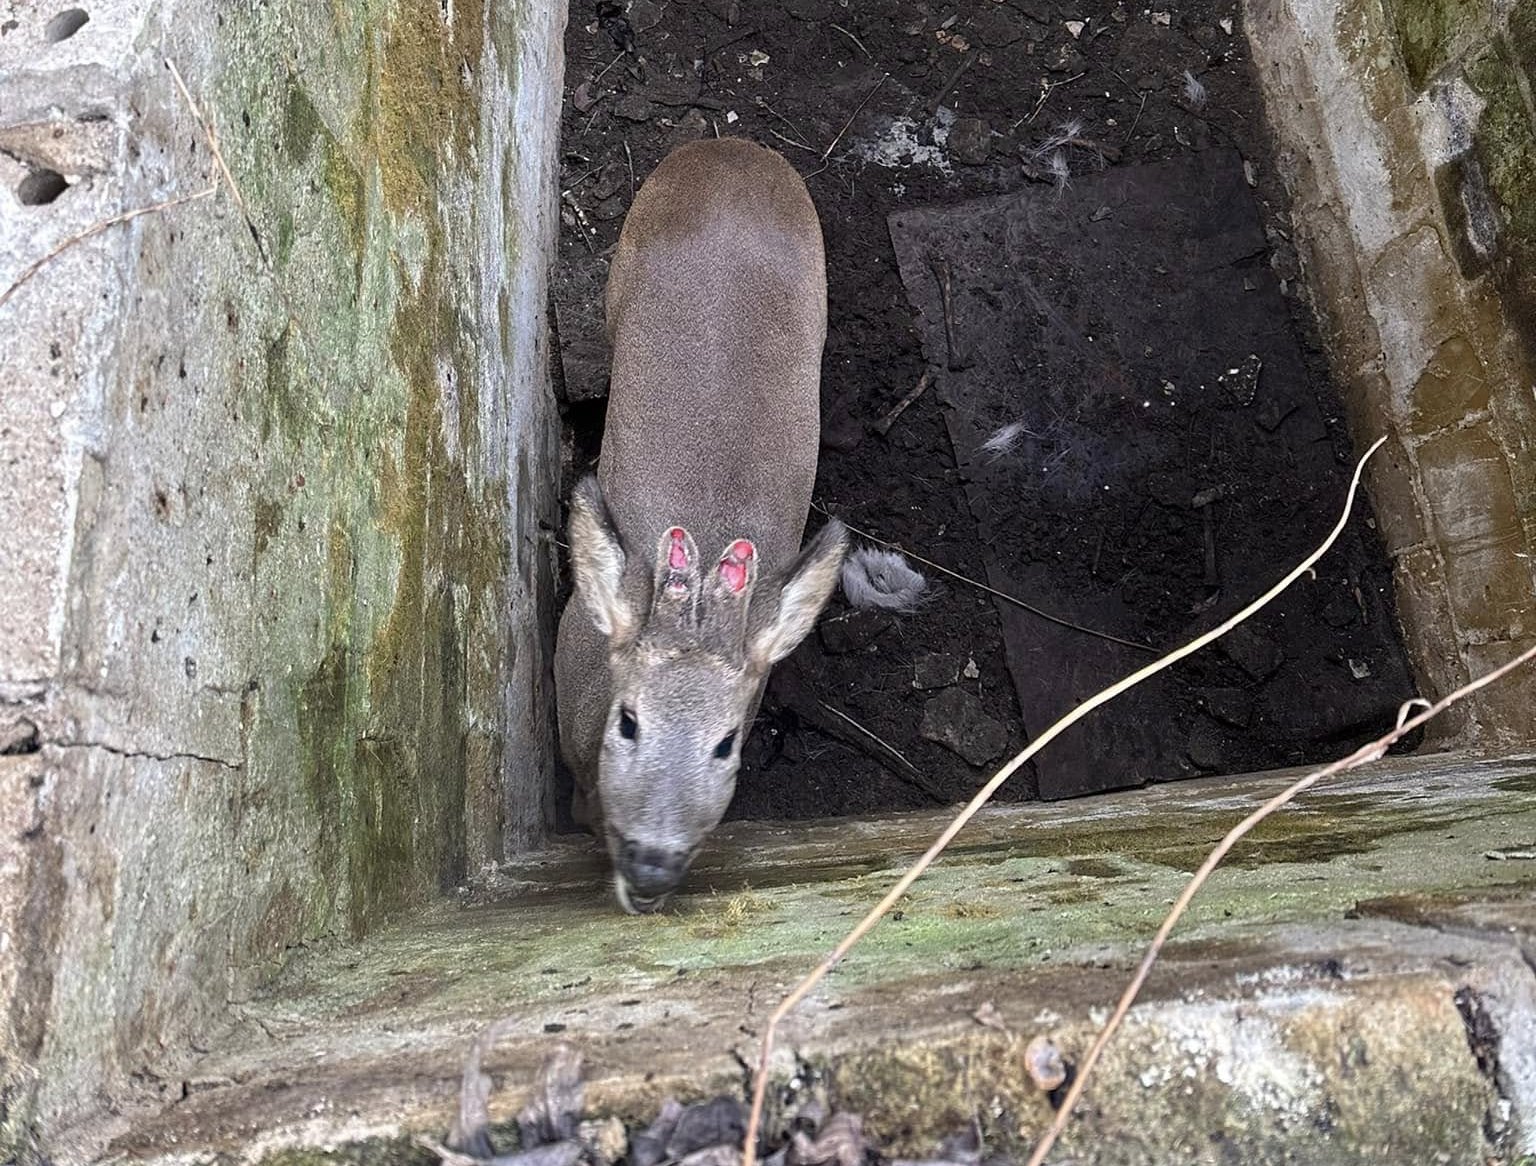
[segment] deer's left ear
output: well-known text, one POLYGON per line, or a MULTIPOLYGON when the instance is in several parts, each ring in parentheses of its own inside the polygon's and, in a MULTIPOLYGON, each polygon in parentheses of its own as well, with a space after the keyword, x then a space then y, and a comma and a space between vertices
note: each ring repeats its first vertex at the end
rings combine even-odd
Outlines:
POLYGON ((816 535, 784 577, 774 609, 753 620, 754 626, 749 638, 748 655, 753 666, 765 669, 787 657, 810 631, 837 583, 847 546, 847 530, 839 520, 831 519, 816 535))
POLYGON ((623 593, 623 578, 626 562, 626 553, 608 510, 596 475, 581 480, 571 498, 569 528, 571 558, 577 593, 586 606, 598 631, 613 641, 623 642, 634 634, 637 624, 637 614, 623 593))

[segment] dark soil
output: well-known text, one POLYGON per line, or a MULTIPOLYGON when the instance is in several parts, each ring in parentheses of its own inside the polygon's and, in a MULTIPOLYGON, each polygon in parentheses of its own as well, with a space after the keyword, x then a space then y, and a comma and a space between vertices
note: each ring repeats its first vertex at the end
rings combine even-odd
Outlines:
MULTIPOLYGON (((707 134, 746 136, 780 150, 805 176, 826 233, 830 320, 823 369, 823 443, 817 502, 855 526, 980 580, 987 565, 938 392, 925 392, 881 437, 868 429, 916 384, 926 365, 891 245, 887 214, 1051 183, 1050 159, 1033 151, 1065 122, 1078 121, 1104 166, 1127 166, 1225 146, 1250 161, 1274 273, 1299 342, 1325 434, 1340 466, 1353 459, 1289 242, 1289 222, 1235 5, 1193 0, 1168 13, 1104 0, 978 0, 953 6, 867 0, 633 1, 627 8, 575 0, 568 29, 560 255, 555 290, 568 428, 565 488, 596 459, 607 361, 600 334, 607 260, 635 187, 676 143, 707 134), (1187 93, 1186 70, 1204 93, 1187 93), (918 153, 895 147, 909 137, 918 153)), ((1005 656, 1002 620, 987 594, 932 572, 931 600, 913 616, 849 615, 836 599, 820 630, 777 674, 746 752, 733 817, 805 817, 908 808, 967 798, 990 772, 922 735, 941 736, 938 714, 969 717, 972 736, 1000 722, 998 759, 1024 745, 1030 710, 1019 710, 1005 656), (961 674, 949 693, 914 684, 952 665, 961 674), (863 734, 867 731, 907 758, 920 778, 863 734)), ((1390 570, 1370 530, 1359 527, 1339 574, 1377 616, 1368 625, 1340 607, 1335 624, 1297 606, 1286 643, 1310 638, 1306 659, 1369 656, 1378 675, 1406 677, 1391 611, 1390 570), (1349 652, 1337 647, 1339 620, 1351 625, 1349 652)), ((1378 715, 1318 734, 1303 714, 1314 693, 1303 676, 1277 673, 1295 692, 1283 717, 1244 732, 1243 769, 1330 759, 1395 709, 1399 693, 1383 694, 1378 715)), ((1188 528, 1145 506, 1151 485, 1125 498, 1115 562, 1133 554, 1159 565, 1188 558, 1188 528)), ((1150 643, 1172 644, 1203 591, 1142 571, 1122 599, 1142 612, 1150 643)), ((1322 532, 1331 524, 1343 491, 1281 480, 1267 483, 1259 503, 1274 528, 1322 532)), ((1221 690, 1246 709, 1277 683, 1227 656, 1210 657, 1183 686, 1221 690)), ((1168 710, 1169 732, 1199 743, 1199 714, 1184 703, 1168 710)), ((1033 771, 1022 771, 998 796, 1023 800, 1039 794, 1033 771)), ((1209 433, 1191 427, 1189 462, 1211 457, 1209 433)), ((1199 756, 1158 777, 1198 773, 1210 758, 1199 756)), ((1274 578, 1294 561, 1276 555, 1274 578)))

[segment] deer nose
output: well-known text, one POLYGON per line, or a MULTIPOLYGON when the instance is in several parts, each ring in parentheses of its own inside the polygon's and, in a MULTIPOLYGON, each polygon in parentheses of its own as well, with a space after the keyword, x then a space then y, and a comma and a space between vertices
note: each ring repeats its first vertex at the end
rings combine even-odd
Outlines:
POLYGON ((621 871, 634 897, 639 900, 656 900, 675 889, 686 871, 688 852, 641 846, 625 841, 622 853, 621 871))

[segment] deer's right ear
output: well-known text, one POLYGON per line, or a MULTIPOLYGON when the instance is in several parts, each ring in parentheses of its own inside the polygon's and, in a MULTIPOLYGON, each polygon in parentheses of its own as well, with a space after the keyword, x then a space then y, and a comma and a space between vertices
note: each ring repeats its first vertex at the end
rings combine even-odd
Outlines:
POLYGON ((626 640, 635 630, 636 619, 634 611, 623 595, 622 584, 626 561, 626 554, 595 475, 589 475, 576 486, 571 499, 569 529, 571 559, 578 598, 585 604, 597 629, 611 640, 626 640))

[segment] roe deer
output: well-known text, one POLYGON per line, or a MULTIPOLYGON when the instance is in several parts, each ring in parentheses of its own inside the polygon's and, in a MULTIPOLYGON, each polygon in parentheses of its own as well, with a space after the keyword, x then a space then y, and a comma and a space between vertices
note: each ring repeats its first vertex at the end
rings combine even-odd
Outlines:
POLYGON ((606 326, 613 357, 607 419, 597 473, 579 484, 570 503, 569 538, 576 590, 560 622, 555 668, 561 749, 577 783, 577 811, 607 844, 618 902, 629 913, 662 908, 732 799, 741 752, 772 666, 789 654, 811 629, 837 581, 848 537, 842 523, 830 520, 801 553, 818 456, 820 360, 826 332, 826 284, 821 227, 805 185, 780 154, 742 140, 718 139, 679 146, 644 182, 624 223, 607 285, 606 326))

